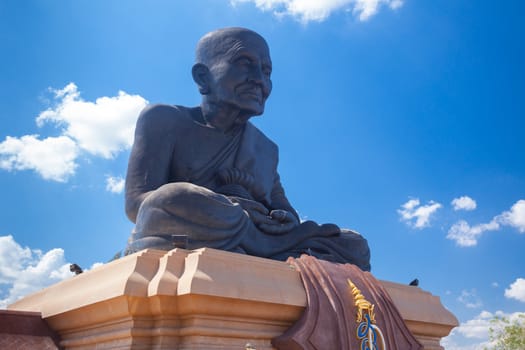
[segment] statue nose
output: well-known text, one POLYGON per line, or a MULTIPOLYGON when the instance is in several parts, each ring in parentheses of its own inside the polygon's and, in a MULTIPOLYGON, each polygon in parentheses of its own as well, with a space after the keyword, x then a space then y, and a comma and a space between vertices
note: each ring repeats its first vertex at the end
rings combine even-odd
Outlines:
POLYGON ((260 86, 261 86, 264 95, 268 95, 271 88, 271 83, 269 77, 266 76, 263 72, 262 68, 259 66, 255 66, 250 70, 250 74, 247 80, 260 86))
POLYGON ((254 67, 250 70, 249 81, 251 81, 260 84, 262 84, 264 80, 262 71, 260 67, 258 66, 252 66, 254 67))

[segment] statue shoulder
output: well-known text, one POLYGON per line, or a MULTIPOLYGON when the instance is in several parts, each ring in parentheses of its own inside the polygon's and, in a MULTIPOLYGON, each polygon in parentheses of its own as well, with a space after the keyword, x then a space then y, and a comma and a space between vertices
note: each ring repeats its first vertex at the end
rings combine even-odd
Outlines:
POLYGON ((260 130, 254 125, 250 122, 246 122, 246 128, 245 132, 249 133, 250 137, 256 140, 260 144, 268 151, 272 152, 273 153, 278 153, 278 145, 268 137, 260 130))
POLYGON ((189 108, 180 106, 161 104, 153 104, 145 107, 140 114, 137 121, 137 129, 147 133, 152 132, 158 133, 159 132, 164 132, 172 130, 182 123, 188 120, 189 116, 189 108))
POLYGON ((190 108, 180 106, 163 104, 152 104, 145 107, 141 112, 139 116, 139 122, 150 124, 158 124, 167 125, 171 124, 176 123, 182 119, 187 119, 189 116, 189 112, 190 108))
POLYGON ((190 109, 186 107, 162 104, 153 104, 145 107, 140 114, 137 121, 137 125, 135 129, 135 141, 142 136, 148 139, 157 138, 172 137, 180 132, 182 126, 189 123, 188 122, 191 118, 189 113, 190 109))

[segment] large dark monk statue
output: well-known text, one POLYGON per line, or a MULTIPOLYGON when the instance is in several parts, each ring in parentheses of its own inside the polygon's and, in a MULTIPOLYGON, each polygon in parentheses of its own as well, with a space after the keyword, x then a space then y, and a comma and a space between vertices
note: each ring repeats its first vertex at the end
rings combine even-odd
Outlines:
POLYGON ((271 76, 272 66, 268 47, 264 39, 255 32, 241 28, 227 28, 208 33, 198 42, 192 74, 202 96, 201 106, 192 108, 167 105, 151 105, 143 110, 138 120, 126 180, 126 214, 136 225, 128 243, 127 254, 147 248, 171 250, 182 236, 187 236, 186 247, 190 249, 209 247, 274 259, 284 260, 289 256, 297 257, 304 253, 335 262, 352 263, 364 270, 369 270, 369 250, 366 240, 356 233, 340 229, 334 224, 319 225, 312 221, 300 222, 297 214, 286 198, 277 170, 278 160, 278 147, 249 121, 250 117, 261 115, 272 88, 271 76))

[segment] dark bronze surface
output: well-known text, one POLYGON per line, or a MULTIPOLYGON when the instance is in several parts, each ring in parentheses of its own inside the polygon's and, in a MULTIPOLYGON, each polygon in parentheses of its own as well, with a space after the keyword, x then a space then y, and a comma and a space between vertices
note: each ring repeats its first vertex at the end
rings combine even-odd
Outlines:
POLYGON ((327 260, 352 263, 368 271, 370 254, 366 240, 355 232, 344 230, 332 224, 319 225, 312 221, 300 222, 298 215, 287 199, 277 171, 279 148, 249 121, 251 117, 261 115, 272 89, 271 73, 272 65, 268 44, 259 34, 245 28, 225 28, 207 34, 198 42, 192 74, 202 98, 200 106, 191 108, 171 105, 152 105, 145 108, 138 119, 126 180, 126 214, 137 225, 129 240, 126 254, 147 248, 170 249, 181 244, 172 237, 187 236, 184 245, 189 249, 208 247, 282 260, 305 253, 327 260))

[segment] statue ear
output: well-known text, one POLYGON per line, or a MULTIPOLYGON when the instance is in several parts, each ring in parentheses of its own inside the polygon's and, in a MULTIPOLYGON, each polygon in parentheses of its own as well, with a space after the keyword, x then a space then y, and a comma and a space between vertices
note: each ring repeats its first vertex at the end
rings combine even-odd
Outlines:
POLYGON ((202 95, 206 95, 210 93, 210 83, 209 85, 210 77, 210 73, 209 69, 206 65, 201 63, 196 63, 192 68, 192 75, 195 82, 198 86, 199 91, 202 95))

